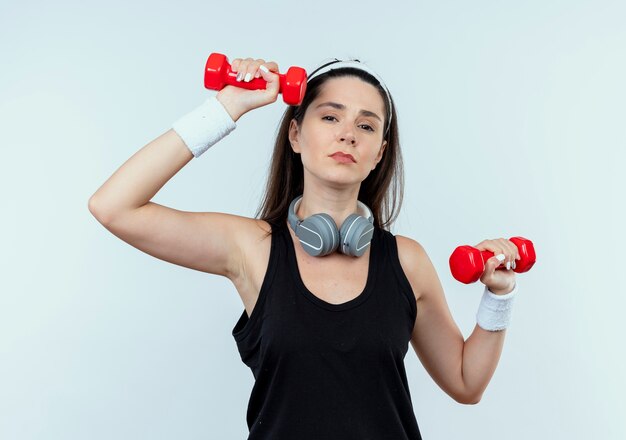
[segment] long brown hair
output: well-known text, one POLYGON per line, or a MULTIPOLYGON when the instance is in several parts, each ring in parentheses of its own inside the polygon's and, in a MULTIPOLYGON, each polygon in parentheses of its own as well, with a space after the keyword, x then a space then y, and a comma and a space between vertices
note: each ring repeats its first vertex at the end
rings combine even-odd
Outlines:
MULTIPOLYGON (((296 120, 300 128, 307 108, 319 95, 322 85, 330 78, 349 76, 355 76, 377 88, 385 104, 386 114, 390 111, 385 91, 374 77, 363 70, 348 67, 329 71, 314 78, 308 83, 304 98, 300 106, 289 106, 284 113, 279 125, 263 199, 254 216, 273 224, 282 224, 286 222, 289 205, 294 198, 303 193, 304 187, 303 165, 300 156, 293 152, 289 139, 289 126, 292 119, 296 120)), ((357 198, 371 209, 374 218, 374 226, 388 230, 399 214, 403 196, 404 184, 403 164, 399 141, 395 104, 390 96, 392 104, 391 122, 383 138, 387 143, 382 159, 361 184, 357 198)), ((387 117, 385 128, 389 122, 387 117)))

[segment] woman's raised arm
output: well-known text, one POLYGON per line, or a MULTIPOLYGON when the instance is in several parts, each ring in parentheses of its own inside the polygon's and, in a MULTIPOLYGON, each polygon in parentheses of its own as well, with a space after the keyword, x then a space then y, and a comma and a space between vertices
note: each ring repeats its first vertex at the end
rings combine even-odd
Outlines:
MULTIPOLYGON (((147 144, 127 160, 91 197, 88 204, 90 212, 112 233, 135 247, 158 258, 183 266, 232 278, 238 276, 241 265, 241 248, 239 244, 257 224, 256 220, 244 217, 212 212, 185 212, 166 207, 150 201, 159 190, 194 157, 199 155, 200 150, 187 144, 184 139, 199 139, 189 128, 199 123, 204 126, 204 119, 195 119, 192 124, 184 123, 178 126, 186 129, 182 135, 172 128, 147 144)), ((278 75, 268 71, 262 73, 269 84, 265 91, 250 91, 228 85, 204 104, 204 111, 199 117, 215 118, 220 121, 206 121, 206 124, 216 123, 225 133, 232 130, 237 119, 247 111, 275 101, 278 93, 278 75)), ((264 60, 234 60, 233 66, 238 66, 245 72, 256 74, 264 60)), ((278 70, 276 63, 265 63, 274 71, 278 70)))

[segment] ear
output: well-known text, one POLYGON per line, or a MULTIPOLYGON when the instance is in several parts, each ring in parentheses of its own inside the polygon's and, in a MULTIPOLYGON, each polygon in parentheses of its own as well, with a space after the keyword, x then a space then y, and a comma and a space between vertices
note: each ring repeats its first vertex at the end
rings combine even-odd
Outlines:
POLYGON ((386 148, 387 144, 387 143, 386 139, 382 144, 378 154, 375 159, 375 163, 373 169, 372 167, 372 171, 380 161, 382 159, 383 153, 386 148))
POLYGON ((299 134, 297 122, 294 118, 290 121, 289 132, 289 140, 291 144, 292 148, 292 150, 296 153, 301 153, 300 149, 298 137, 299 134))

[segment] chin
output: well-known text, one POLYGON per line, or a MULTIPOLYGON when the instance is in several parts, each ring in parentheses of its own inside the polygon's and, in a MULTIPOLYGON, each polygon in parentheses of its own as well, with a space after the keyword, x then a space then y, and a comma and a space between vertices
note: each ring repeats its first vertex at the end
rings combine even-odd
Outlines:
POLYGON ((334 185, 338 187, 344 188, 349 187, 356 186, 360 185, 363 180, 365 180, 353 175, 349 176, 328 175, 324 180, 328 182, 329 184, 334 185))
POLYGON ((368 177, 369 173, 363 174, 363 172, 357 168, 358 164, 354 164, 355 166, 330 167, 326 164, 321 166, 316 170, 311 170, 303 164, 305 183, 307 180, 307 174, 315 180, 326 182, 330 185, 339 186, 343 188, 356 185, 360 185, 362 181, 368 177))

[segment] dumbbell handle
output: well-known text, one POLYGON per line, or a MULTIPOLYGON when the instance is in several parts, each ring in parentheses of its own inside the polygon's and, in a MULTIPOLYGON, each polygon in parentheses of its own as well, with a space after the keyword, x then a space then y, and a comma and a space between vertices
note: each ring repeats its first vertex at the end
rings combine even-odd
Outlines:
MULTIPOLYGON (((232 67, 225 55, 218 53, 212 53, 207 60, 205 68, 204 83, 206 89, 221 90, 224 86, 229 85, 251 90, 265 89, 268 83, 261 77, 252 79, 248 82, 240 81, 236 81, 237 73, 232 71, 232 67)), ((286 74, 278 73, 279 79, 279 93, 283 93, 283 101, 289 105, 299 105, 302 101, 306 90, 307 80, 306 72, 302 67, 293 66, 288 69, 286 74)))
MULTIPOLYGON (((450 257, 449 262, 451 271, 454 278, 461 282, 468 284, 478 281, 485 270, 485 262, 490 258, 494 256, 493 252, 486 250, 481 251, 473 246, 464 245, 456 248, 450 257)), ((511 237, 509 240, 513 242, 517 247, 520 255, 520 260, 516 262, 516 268, 512 270, 517 273, 523 273, 529 271, 536 261, 536 256, 533 242, 523 237, 511 237)), ((503 265, 497 267, 496 270, 502 270, 507 268, 503 265)))

